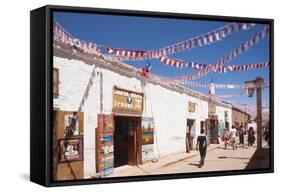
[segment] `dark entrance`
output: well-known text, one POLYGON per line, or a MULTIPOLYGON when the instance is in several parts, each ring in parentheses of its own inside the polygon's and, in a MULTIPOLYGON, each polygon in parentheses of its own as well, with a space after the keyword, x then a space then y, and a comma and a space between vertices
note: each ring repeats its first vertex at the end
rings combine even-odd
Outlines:
POLYGON ((219 143, 218 136, 218 116, 216 115, 209 115, 209 119, 206 121, 208 122, 207 125, 207 135, 209 139, 209 142, 213 144, 217 144, 219 143))
POLYGON ((187 119, 186 135, 186 152, 190 152, 190 150, 193 150, 193 141, 195 133, 194 132, 194 126, 195 120, 193 119, 187 119))
POLYGON ((119 116, 115 116, 114 118, 115 122, 114 143, 114 167, 117 167, 125 165, 135 165, 139 162, 140 156, 140 138, 140 134, 141 118, 139 117, 119 116))

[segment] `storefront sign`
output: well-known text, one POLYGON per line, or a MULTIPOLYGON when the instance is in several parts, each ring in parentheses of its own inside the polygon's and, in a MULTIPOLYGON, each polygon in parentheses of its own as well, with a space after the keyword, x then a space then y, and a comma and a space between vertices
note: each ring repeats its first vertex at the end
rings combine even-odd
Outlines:
POLYGON ((126 110, 138 112, 142 112, 143 110, 143 93, 140 93, 123 89, 119 88, 115 86, 113 92, 113 109, 120 110, 126 110))
POLYGON ((188 104, 188 111, 191 112, 195 112, 196 110, 196 103, 190 102, 188 104))
POLYGON ((209 113, 214 114, 216 113, 216 105, 212 103, 209 103, 209 113))

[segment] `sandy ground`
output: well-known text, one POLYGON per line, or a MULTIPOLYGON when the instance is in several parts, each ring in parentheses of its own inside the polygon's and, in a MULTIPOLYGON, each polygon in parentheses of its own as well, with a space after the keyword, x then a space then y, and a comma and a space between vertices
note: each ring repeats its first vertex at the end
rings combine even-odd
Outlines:
POLYGON ((257 159, 255 155, 256 147, 244 148, 238 148, 234 150, 229 146, 227 150, 223 149, 223 145, 211 145, 207 153, 204 166, 200 168, 198 167, 200 158, 198 151, 194 150, 190 153, 185 153, 173 155, 162 158, 156 163, 148 163, 143 165, 135 166, 126 166, 115 168, 114 173, 108 176, 109 177, 135 176, 140 175, 170 174, 173 173, 190 173, 195 172, 216 171, 237 170, 241 170, 255 168, 269 168, 269 157, 268 153, 269 149, 266 143, 264 143, 263 158, 257 159))

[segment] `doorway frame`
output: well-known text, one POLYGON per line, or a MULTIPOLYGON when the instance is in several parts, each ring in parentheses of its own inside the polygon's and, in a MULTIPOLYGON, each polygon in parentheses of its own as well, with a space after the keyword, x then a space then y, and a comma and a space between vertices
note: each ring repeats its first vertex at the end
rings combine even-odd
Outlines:
POLYGON ((120 117, 137 118, 136 123, 137 121, 137 123, 134 135, 135 138, 134 138, 135 158, 135 165, 142 164, 142 152, 141 135, 141 124, 142 116, 138 113, 126 112, 116 111, 112 113, 112 114, 115 120, 115 117, 120 117))

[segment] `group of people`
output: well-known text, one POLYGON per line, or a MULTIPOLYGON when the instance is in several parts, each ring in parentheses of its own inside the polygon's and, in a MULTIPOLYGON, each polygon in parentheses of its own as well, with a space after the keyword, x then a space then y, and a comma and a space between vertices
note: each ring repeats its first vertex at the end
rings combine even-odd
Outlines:
MULTIPOLYGON (((237 138, 238 136, 239 140, 239 144, 241 148, 243 148, 245 147, 244 136, 246 133, 243 127, 244 126, 239 126, 241 127, 237 128, 234 126, 232 126, 229 132, 228 132, 226 128, 224 130, 222 134, 221 138, 224 143, 225 148, 226 150, 229 143, 230 143, 233 149, 233 150, 237 149, 238 145, 236 144, 237 138)), ((253 128, 254 127, 250 127, 247 133, 248 139, 248 147, 254 146, 253 145, 255 141, 255 132, 253 128)))
MULTIPOLYGON (((236 141, 238 136, 239 140, 239 143, 242 148, 244 148, 244 136, 246 132, 245 131, 243 127, 244 126, 240 126, 238 130, 235 126, 232 126, 229 132, 228 132, 226 128, 224 130, 222 136, 222 140, 224 143, 225 149, 227 149, 227 146, 230 141, 230 145, 231 144, 233 150, 237 149, 237 146, 236 141)), ((197 140, 196 149, 199 150, 200 154, 199 168, 200 168, 204 165, 204 161, 205 161, 208 143, 207 142, 207 137, 205 133, 204 134, 204 129, 201 129, 200 131, 200 135, 198 135, 197 140)), ((253 146, 254 142, 255 142, 255 132, 253 128, 254 127, 250 127, 247 132, 248 140, 248 147, 253 146)))

